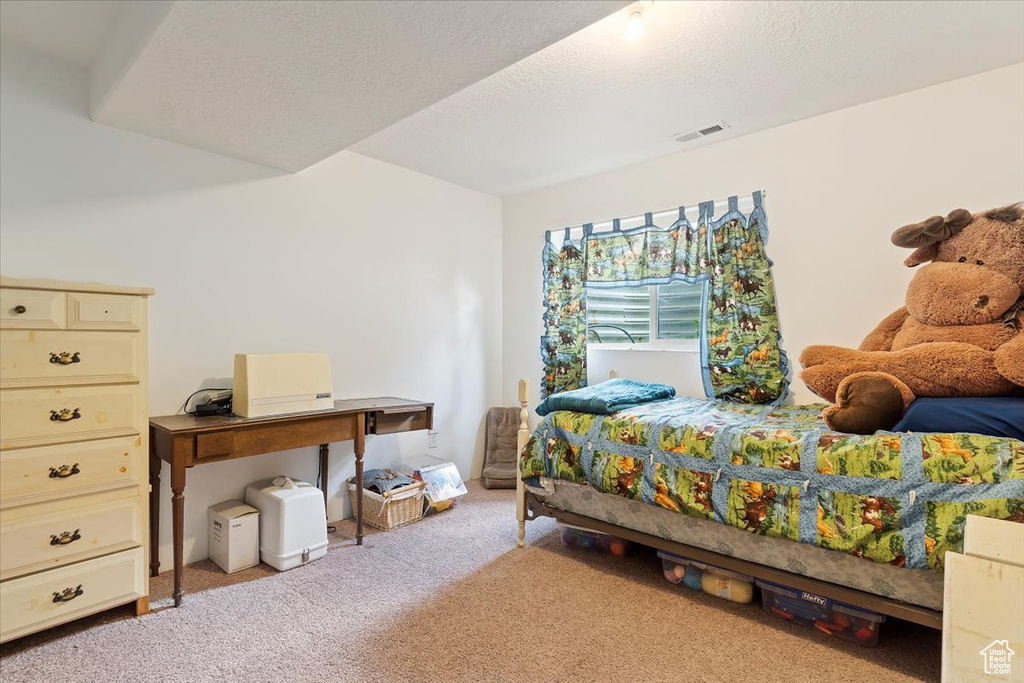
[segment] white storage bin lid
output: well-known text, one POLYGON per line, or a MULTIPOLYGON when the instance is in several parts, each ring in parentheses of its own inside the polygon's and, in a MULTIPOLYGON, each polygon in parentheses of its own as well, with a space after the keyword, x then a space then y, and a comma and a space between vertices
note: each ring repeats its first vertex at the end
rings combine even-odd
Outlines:
POLYGON ((722 568, 686 557, 665 551, 659 550, 656 554, 661 558, 674 562, 678 564, 689 565, 722 577, 736 579, 748 582, 753 582, 754 578, 748 575, 722 568))

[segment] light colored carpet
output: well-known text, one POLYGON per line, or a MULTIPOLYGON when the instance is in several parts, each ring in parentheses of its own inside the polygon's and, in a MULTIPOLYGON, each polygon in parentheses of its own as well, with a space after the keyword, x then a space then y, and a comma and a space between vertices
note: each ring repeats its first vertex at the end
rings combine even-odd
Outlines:
POLYGON ((184 606, 169 609, 170 573, 153 580, 154 613, 136 619, 122 608, 0 646, 0 678, 6 683, 29 681, 89 682, 322 681, 735 681, 745 683, 770 680, 887 681, 938 680, 940 663, 939 632, 893 620, 883 624, 879 646, 871 649, 827 638, 815 630, 803 630, 764 614, 758 604, 739 605, 666 583, 654 552, 635 547, 624 559, 562 547, 553 520, 528 522, 526 549, 516 549, 513 491, 483 489, 474 483, 457 508, 402 529, 368 535, 362 548, 353 545, 354 524, 341 522, 325 559, 281 574, 264 565, 229 577, 207 561, 186 570, 184 606))

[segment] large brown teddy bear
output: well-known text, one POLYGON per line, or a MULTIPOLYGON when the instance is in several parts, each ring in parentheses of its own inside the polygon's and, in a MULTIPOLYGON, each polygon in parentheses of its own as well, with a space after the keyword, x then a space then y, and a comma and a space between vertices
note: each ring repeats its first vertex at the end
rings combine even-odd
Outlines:
POLYGON ((931 261, 916 273, 907 290, 906 305, 885 318, 864 340, 858 350, 822 345, 810 346, 801 354, 802 379, 814 393, 834 404, 824 411, 825 422, 835 431, 868 434, 880 429, 892 429, 914 397, 993 396, 1024 396, 1024 336, 1021 332, 1024 306, 1024 208, 1020 203, 974 215, 963 209, 900 228, 891 236, 894 245, 916 249, 904 263, 911 268, 931 261))

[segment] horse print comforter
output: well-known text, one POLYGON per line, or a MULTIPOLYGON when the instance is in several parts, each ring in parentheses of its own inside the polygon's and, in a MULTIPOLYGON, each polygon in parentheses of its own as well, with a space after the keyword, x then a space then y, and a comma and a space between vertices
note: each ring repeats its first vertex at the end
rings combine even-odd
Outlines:
POLYGON ((831 432, 820 418, 823 405, 779 407, 746 405, 692 398, 677 398, 604 415, 559 411, 546 416, 520 454, 523 479, 542 476, 589 485, 597 490, 637 500, 681 514, 713 520, 753 533, 807 543, 892 565, 941 570, 944 552, 961 550, 964 524, 968 513, 1024 523, 1024 441, 962 433, 880 433, 864 436, 831 432))

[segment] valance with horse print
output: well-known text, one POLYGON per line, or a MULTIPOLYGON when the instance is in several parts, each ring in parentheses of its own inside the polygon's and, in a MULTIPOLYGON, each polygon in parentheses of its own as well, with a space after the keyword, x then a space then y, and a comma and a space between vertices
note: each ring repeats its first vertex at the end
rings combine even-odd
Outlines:
POLYGON ((696 226, 692 224, 681 206, 677 220, 665 229, 653 224, 653 214, 646 214, 643 225, 623 231, 617 219, 611 232, 594 233, 591 225, 584 226, 581 243, 573 242, 567 228, 561 249, 556 250, 549 239, 544 250, 545 334, 541 341, 545 373, 541 396, 586 386, 586 288, 633 287, 679 281, 703 286, 700 329, 701 368, 706 396, 746 403, 780 403, 788 393, 789 360, 782 348, 771 262, 766 255, 767 223, 761 192, 752 193, 753 207, 747 216, 740 212, 738 197, 729 197, 726 214, 714 219, 715 202, 701 202, 696 226))

